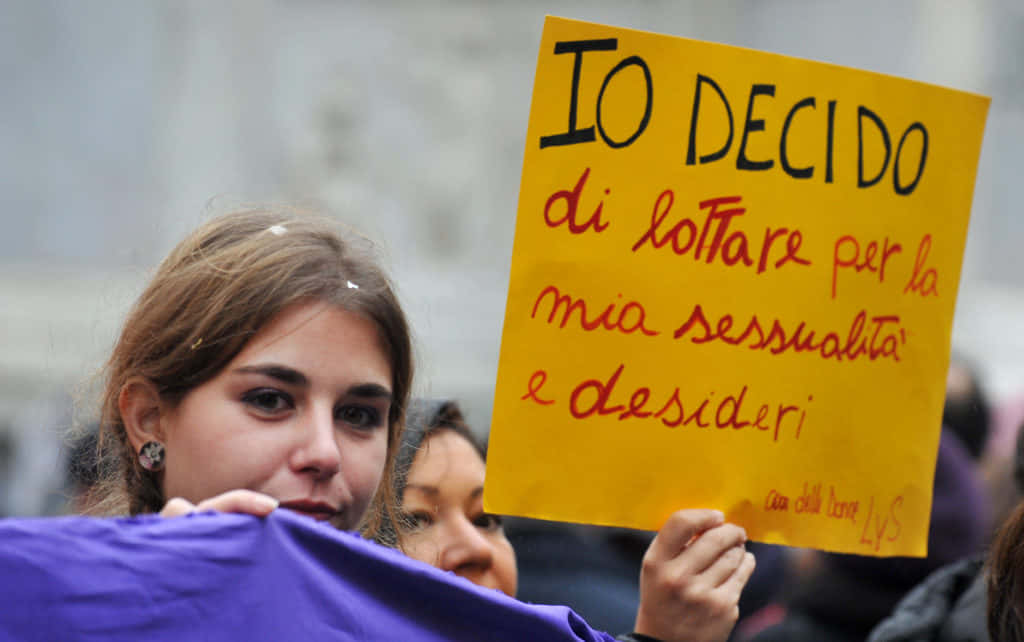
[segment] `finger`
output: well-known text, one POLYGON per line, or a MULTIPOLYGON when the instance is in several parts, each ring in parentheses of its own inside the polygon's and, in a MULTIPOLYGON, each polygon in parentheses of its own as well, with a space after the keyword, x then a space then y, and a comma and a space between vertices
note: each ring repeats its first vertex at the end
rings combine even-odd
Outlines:
POLYGON ((736 546, 726 551, 715 560, 701 575, 701 582, 712 588, 716 588, 720 586, 732 577, 740 566, 744 561, 746 556, 746 550, 741 546, 736 546))
POLYGON ((720 590, 735 594, 737 600, 756 567, 756 561, 754 556, 751 552, 746 552, 741 563, 734 573, 721 585, 720 590))
POLYGON ((700 533, 694 541, 673 559, 668 562, 669 572, 684 576, 695 576, 705 571, 730 549, 742 546, 746 541, 746 531, 734 524, 723 524, 700 533))
POLYGON ((168 501, 160 512, 160 516, 166 518, 177 517, 192 512, 197 508, 192 503, 180 497, 175 497, 168 501))
POLYGON ((707 569, 723 554, 734 547, 741 546, 746 542, 746 531, 742 528, 733 524, 724 524, 701 533, 678 557, 678 571, 687 574, 697 574, 702 573, 707 569))
POLYGON ((667 560, 675 557, 685 548, 692 538, 707 530, 720 525, 724 522, 724 516, 720 511, 705 509, 689 509, 676 512, 669 518, 649 546, 647 554, 652 561, 661 560, 667 560))
POLYGON ((274 510, 279 504, 278 500, 268 495, 247 490, 239 489, 226 492, 202 501, 195 507, 195 511, 211 510, 221 512, 239 513, 260 516, 265 516, 274 510))

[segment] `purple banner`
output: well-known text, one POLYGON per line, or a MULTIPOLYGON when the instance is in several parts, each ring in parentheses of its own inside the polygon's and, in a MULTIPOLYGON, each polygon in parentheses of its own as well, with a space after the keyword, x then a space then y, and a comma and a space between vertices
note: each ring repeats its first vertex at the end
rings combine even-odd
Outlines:
POLYGON ((122 519, 66 518, 0 520, 0 639, 25 641, 88 640, 115 642, 203 640, 428 641, 612 641, 612 636, 592 630, 568 607, 528 605, 416 561, 395 552, 282 509, 265 518, 228 514, 203 514, 171 519, 149 516, 122 519))

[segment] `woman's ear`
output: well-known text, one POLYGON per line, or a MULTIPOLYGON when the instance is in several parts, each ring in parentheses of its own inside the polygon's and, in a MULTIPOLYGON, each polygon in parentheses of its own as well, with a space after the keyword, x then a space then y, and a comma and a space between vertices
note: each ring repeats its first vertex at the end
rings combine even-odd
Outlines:
POLYGON ((118 402, 120 412, 128 438, 134 449, 137 453, 146 442, 155 441, 163 443, 165 439, 161 418, 165 407, 155 385, 144 377, 137 376, 129 379, 121 388, 118 402))

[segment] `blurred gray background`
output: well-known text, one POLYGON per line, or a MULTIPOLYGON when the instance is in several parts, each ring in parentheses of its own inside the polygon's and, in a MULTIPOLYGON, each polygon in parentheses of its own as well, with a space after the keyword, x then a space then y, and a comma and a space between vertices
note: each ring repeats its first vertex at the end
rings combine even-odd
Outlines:
POLYGON ((533 73, 545 13, 754 48, 896 75, 990 95, 992 101, 979 170, 954 332, 956 349, 976 362, 994 400, 1013 401, 1024 388, 1024 282, 1024 220, 1013 192, 1024 165, 1024 6, 1020 0, 717 1, 485 2, 330 2, 319 0, 38 2, 5 0, 0 1, 0 325, 0 515, 51 512, 56 504, 46 490, 60 474, 59 435, 71 423, 70 401, 88 401, 83 388, 108 352, 126 309, 162 256, 204 217, 209 203, 295 201, 327 208, 380 242, 415 330, 419 361, 418 393, 460 397, 478 430, 489 423, 533 73))

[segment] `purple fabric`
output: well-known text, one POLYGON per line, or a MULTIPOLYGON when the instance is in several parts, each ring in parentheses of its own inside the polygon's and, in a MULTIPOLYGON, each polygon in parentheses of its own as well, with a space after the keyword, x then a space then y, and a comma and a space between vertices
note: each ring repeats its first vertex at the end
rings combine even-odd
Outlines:
POLYGON ((323 524, 279 509, 264 519, 244 515, 206 514, 170 519, 149 516, 123 519, 67 518, 0 520, 0 640, 41 641, 72 640, 116 642, 201 640, 432 641, 613 641, 610 635, 593 630, 567 607, 525 604, 323 524))

